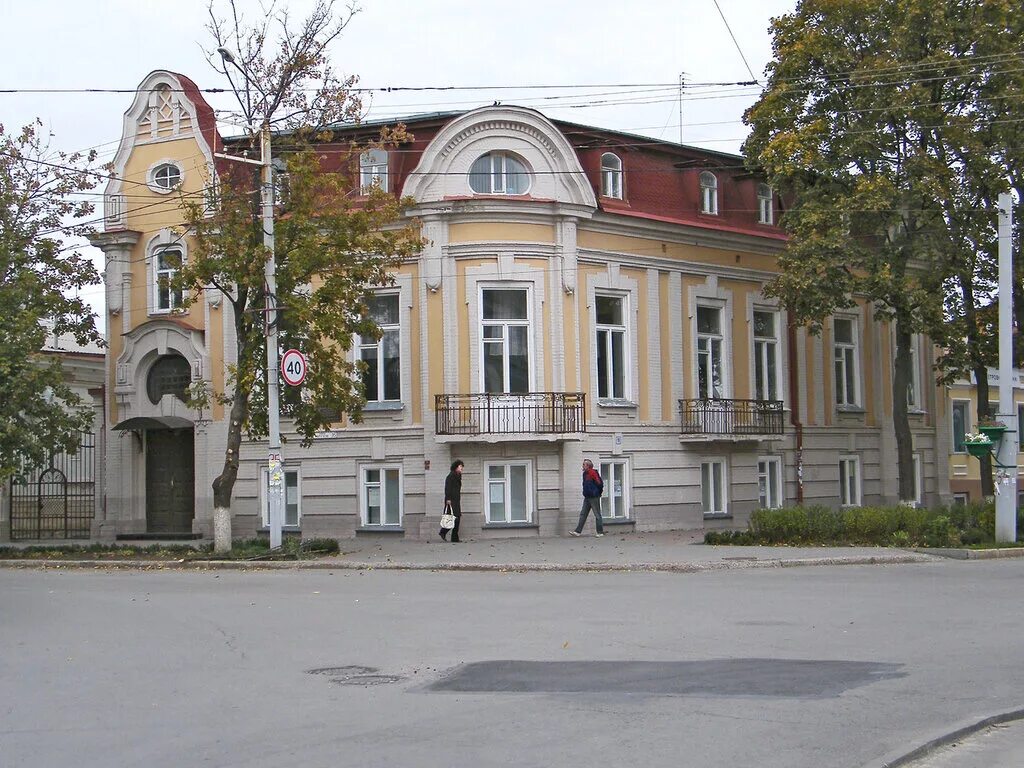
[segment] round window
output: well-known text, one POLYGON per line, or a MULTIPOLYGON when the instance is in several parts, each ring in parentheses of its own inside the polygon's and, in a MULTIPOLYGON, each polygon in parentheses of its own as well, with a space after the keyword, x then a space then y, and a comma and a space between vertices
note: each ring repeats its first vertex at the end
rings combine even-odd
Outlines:
POLYGON ((183 402, 187 402, 187 391, 191 381, 191 367, 189 363, 183 356, 175 354, 159 357, 150 369, 147 378, 147 393, 150 400, 153 404, 158 404, 165 394, 172 394, 183 402))
POLYGON ((177 165, 170 163, 164 163, 155 167, 151 174, 151 184, 159 191, 164 191, 168 192, 179 186, 182 180, 182 173, 180 169, 177 165))

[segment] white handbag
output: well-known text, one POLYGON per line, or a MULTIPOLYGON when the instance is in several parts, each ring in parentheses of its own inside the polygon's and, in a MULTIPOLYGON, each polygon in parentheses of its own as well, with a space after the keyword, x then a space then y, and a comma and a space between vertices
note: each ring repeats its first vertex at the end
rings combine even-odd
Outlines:
POLYGON ((446 504, 446 505, 440 521, 440 527, 446 530, 450 530, 454 528, 456 519, 454 514, 451 510, 451 503, 446 504))

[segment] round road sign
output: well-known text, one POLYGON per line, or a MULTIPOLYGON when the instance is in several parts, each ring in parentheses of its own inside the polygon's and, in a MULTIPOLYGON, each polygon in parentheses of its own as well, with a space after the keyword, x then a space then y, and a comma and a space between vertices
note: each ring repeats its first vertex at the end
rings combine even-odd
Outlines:
POLYGON ((289 349, 282 357, 280 366, 282 377, 285 383, 291 386, 298 386, 304 381, 307 370, 307 361, 302 352, 296 349, 289 349))

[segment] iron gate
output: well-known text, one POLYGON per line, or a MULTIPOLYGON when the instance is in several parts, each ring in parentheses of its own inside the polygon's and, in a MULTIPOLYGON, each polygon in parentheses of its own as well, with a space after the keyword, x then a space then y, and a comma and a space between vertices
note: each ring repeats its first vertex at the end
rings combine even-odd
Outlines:
POLYGON ((80 433, 79 450, 73 455, 63 453, 52 456, 47 466, 17 476, 11 480, 10 491, 11 506, 10 523, 10 540, 41 539, 74 539, 89 538, 95 511, 95 437, 93 433, 80 433))

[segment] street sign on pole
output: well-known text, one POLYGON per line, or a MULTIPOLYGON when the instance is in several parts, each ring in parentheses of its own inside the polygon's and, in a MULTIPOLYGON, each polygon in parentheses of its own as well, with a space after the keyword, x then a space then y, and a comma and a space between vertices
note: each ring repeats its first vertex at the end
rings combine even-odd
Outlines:
POLYGON ((283 355, 281 361, 281 371, 282 377, 285 383, 290 386, 298 386, 302 384, 305 378, 307 369, 307 361, 303 353, 296 349, 289 349, 283 355))

